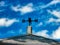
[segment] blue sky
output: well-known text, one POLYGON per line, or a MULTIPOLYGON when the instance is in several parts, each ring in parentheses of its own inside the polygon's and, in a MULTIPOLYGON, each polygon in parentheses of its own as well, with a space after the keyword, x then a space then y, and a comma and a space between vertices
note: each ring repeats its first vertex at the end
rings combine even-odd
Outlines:
POLYGON ((33 32, 34 35, 42 36, 47 38, 56 39, 60 39, 60 34, 59 36, 60 32, 60 7, 59 9, 60 4, 60 0, 0 0, 0 38, 5 38, 14 36, 19 35, 26 34, 26 30, 28 25, 28 22, 22 23, 22 19, 25 19, 26 20, 30 17, 32 20, 37 19, 38 19, 38 22, 32 22, 31 27, 32 25, 33 30, 32 28, 33 32))

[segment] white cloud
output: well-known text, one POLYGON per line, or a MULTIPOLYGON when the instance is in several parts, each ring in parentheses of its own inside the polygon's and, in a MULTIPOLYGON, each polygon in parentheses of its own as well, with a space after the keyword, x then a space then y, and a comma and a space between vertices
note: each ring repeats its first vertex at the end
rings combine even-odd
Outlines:
POLYGON ((36 35, 48 38, 53 39, 60 39, 60 26, 56 31, 52 31, 54 32, 50 35, 46 34, 49 32, 47 30, 43 30, 38 32, 35 32, 32 34, 36 35))
POLYGON ((59 22, 60 22, 60 19, 57 19, 54 21, 59 22))
POLYGON ((54 18, 50 18, 48 22, 54 22, 56 20, 54 18))
POLYGON ((52 39, 60 39, 60 26, 56 31, 52 31, 54 32, 50 34, 52 35, 47 34, 48 32, 48 30, 43 30, 38 32, 34 32, 33 30, 33 34, 36 35, 41 36, 52 39))
POLYGON ((52 22, 60 22, 60 19, 58 19, 50 18, 47 22, 47 23, 52 22))
POLYGON ((28 4, 28 5, 21 8, 21 13, 24 14, 30 12, 31 12, 35 9, 32 8, 32 4, 28 4))
POLYGON ((52 38, 55 39, 60 39, 60 26, 57 30, 52 33, 52 38))
POLYGON ((16 12, 20 11, 22 15, 23 14, 24 14, 34 11, 33 6, 33 5, 34 4, 30 3, 25 6, 20 6, 22 7, 18 6, 13 7, 15 6, 11 6, 12 10, 16 11, 16 12))
POLYGON ((60 3, 60 0, 54 0, 52 1, 47 5, 57 4, 55 3, 60 3))
POLYGON ((16 12, 19 11, 20 11, 21 6, 19 5, 15 6, 11 6, 11 9, 16 12))
POLYGON ((43 23, 41 22, 37 25, 35 26, 37 27, 43 25, 43 23))
POLYGON ((43 4, 42 8, 44 8, 48 7, 54 4, 60 3, 60 0, 52 0, 51 2, 44 6, 43 4))
POLYGON ((14 19, 10 19, 4 18, 0 18, 0 26, 6 26, 7 27, 11 25, 15 22, 18 22, 18 20, 14 19))
POLYGON ((49 31, 45 30, 41 30, 43 31, 35 32, 34 35, 36 35, 41 36, 49 38, 49 35, 46 33, 49 31))
POLYGON ((8 20, 5 25, 8 26, 12 25, 14 22, 18 22, 18 20, 14 19, 10 19, 12 20, 8 20))
POLYGON ((54 11, 56 10, 52 11, 52 15, 53 14, 59 18, 60 18, 60 11, 54 11))
POLYGON ((48 12, 59 18, 60 18, 60 11, 54 10, 53 11, 47 10, 48 12))

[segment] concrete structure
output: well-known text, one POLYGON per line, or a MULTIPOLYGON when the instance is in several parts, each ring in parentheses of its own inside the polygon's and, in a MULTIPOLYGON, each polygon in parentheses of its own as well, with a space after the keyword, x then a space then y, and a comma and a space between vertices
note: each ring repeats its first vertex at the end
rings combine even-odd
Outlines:
POLYGON ((29 26, 27 28, 27 33, 28 35, 32 34, 32 28, 33 27, 29 26))

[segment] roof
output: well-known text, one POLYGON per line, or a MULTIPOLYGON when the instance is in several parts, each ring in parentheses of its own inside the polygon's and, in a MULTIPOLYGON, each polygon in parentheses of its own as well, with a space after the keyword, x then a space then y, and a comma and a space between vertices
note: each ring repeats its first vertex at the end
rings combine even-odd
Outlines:
POLYGON ((51 39, 40 36, 34 35, 22 35, 20 36, 16 36, 8 38, 9 39, 17 40, 18 41, 17 39, 26 39, 24 40, 28 39, 32 40, 36 40, 49 43, 54 42, 58 43, 58 41, 51 39))
POLYGON ((36 40, 40 42, 52 44, 52 43, 59 44, 58 42, 52 39, 49 39, 41 36, 31 35, 20 35, 22 36, 18 36, 7 38, 7 40, 12 40, 20 42, 26 42, 27 39, 34 40, 36 40), (20 41, 20 39, 21 39, 21 40, 20 41))

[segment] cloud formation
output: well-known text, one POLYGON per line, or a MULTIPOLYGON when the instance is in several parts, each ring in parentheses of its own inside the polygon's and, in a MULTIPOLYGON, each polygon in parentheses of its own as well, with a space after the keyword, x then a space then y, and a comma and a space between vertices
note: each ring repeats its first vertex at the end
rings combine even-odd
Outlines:
POLYGON ((46 34, 50 31, 44 30, 38 32, 34 32, 35 35, 42 36, 47 38, 56 39, 60 39, 60 26, 56 31, 52 31, 54 32, 50 35, 46 34))
POLYGON ((50 6, 55 4, 60 3, 60 0, 52 0, 51 2, 44 6, 44 5, 40 8, 46 8, 50 6))
POLYGON ((23 14, 24 14, 34 11, 33 5, 34 4, 30 3, 24 6, 16 5, 18 6, 11 6, 11 8, 12 10, 17 12, 20 11, 22 15, 23 14))
POLYGON ((49 38, 49 35, 46 33, 49 31, 45 30, 41 30, 43 31, 36 32, 35 35, 41 36, 49 38))
POLYGON ((36 27, 44 25, 43 24, 43 22, 40 22, 40 23, 36 25, 36 27))
POLYGON ((15 22, 18 22, 18 20, 14 19, 10 19, 4 18, 0 18, 0 26, 6 26, 7 27, 11 25, 15 22))
POLYGON ((50 18, 47 22, 47 23, 56 22, 56 23, 60 22, 60 19, 58 19, 50 18))
POLYGON ((57 30, 52 33, 52 38, 55 39, 60 39, 60 26, 57 30))
POLYGON ((54 10, 52 11, 48 10, 47 9, 48 13, 52 14, 57 17, 60 18, 60 11, 54 10))

